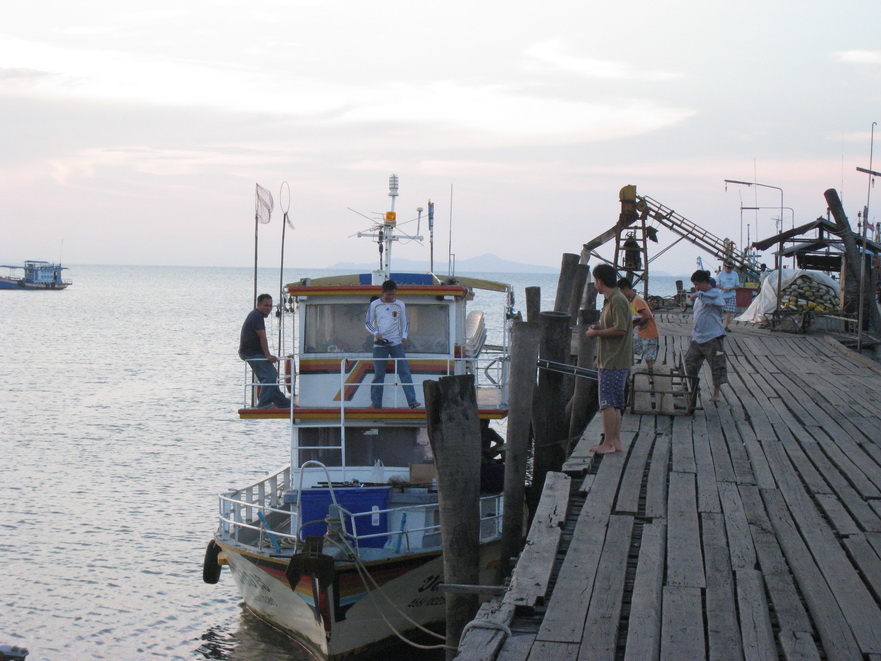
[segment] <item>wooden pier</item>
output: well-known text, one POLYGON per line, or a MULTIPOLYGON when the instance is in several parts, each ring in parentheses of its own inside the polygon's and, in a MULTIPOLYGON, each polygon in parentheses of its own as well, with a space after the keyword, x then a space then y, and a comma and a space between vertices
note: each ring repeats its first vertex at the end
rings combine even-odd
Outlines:
MULTIPOLYGON (((825 336, 776 333, 737 323, 726 343, 729 381, 718 404, 709 402, 709 374, 705 365, 702 381, 703 407, 690 416, 624 414, 625 452, 600 457, 589 452, 602 431, 599 416, 589 426, 561 473, 550 473, 527 543, 505 594, 484 605, 465 631, 457 660, 552 661, 595 659, 651 660, 804 659, 881 660, 881 368, 825 336)), ((692 315, 658 314, 662 350, 657 363, 677 364, 689 343, 692 315)))

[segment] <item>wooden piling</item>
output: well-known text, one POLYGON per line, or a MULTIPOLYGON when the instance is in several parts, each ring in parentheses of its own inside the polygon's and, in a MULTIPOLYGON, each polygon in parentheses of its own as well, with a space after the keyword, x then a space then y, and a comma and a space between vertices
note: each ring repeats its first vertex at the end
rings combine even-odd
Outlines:
MULTIPOLYGON (((566 454, 570 454, 575 442, 571 440, 580 436, 598 409, 596 382, 585 378, 577 378, 575 384, 575 389, 570 404, 570 413, 568 437, 570 441, 566 454)), ((586 336, 586 330, 590 325, 598 322, 600 314, 598 310, 580 310, 580 316, 577 366, 590 369, 595 368, 595 340, 586 336)))
POLYGON ((554 311, 559 312, 568 313, 570 305, 570 301, 575 284, 580 259, 580 255, 565 253, 562 257, 561 269, 559 276, 554 307, 554 311))
POLYGON ((510 560, 520 552, 523 533, 523 508, 530 437, 530 417, 536 382, 537 361, 542 328, 538 322, 522 323, 512 325, 511 358, 509 384, 509 410, 505 448, 504 501, 502 524, 501 557, 498 579, 499 584, 510 573, 510 560))
MULTIPOLYGON (((560 470, 565 460, 565 447, 569 425, 565 413, 566 399, 564 375, 546 370, 540 370, 533 408, 532 418, 535 441, 533 482, 529 500, 530 512, 534 513, 542 490, 546 473, 560 470)), ((540 357, 553 362, 566 363, 569 357, 571 340, 569 313, 550 311, 542 311, 539 316, 542 329, 539 353, 540 357)))
POLYGON ((525 287, 526 320, 529 322, 538 322, 538 319, 541 307, 541 288, 536 286, 525 287))
MULTIPOLYGON (((444 549, 443 564, 445 583, 471 585, 479 584, 480 480, 480 428, 473 375, 457 375, 423 382, 427 423, 427 430, 437 469, 441 537, 444 549)), ((452 661, 462 630, 478 609, 478 594, 464 594, 446 593, 446 642, 448 647, 446 659, 452 661)))
POLYGON ((589 266, 586 264, 576 264, 575 277, 574 285, 572 289, 568 312, 573 319, 577 319, 579 310, 582 306, 585 288, 589 277, 589 266))

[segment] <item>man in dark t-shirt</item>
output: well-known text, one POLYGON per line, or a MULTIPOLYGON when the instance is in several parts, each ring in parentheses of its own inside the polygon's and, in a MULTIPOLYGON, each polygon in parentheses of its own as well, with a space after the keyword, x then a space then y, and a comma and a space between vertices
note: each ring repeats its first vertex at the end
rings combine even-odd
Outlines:
POLYGON ((291 400, 284 396, 278 386, 278 373, 273 364, 278 362, 277 357, 271 354, 266 335, 264 319, 269 315, 273 306, 272 297, 267 294, 261 294, 257 299, 257 305, 248 315, 242 326, 240 337, 239 354, 240 358, 248 362, 257 380, 261 385, 259 389, 259 397, 256 408, 290 408, 291 400))

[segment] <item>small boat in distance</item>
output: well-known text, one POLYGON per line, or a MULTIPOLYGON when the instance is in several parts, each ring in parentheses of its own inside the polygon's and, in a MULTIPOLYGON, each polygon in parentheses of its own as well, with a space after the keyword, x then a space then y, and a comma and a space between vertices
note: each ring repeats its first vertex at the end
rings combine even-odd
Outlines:
POLYGON ((71 285, 72 281, 63 281, 61 271, 68 269, 58 264, 35 260, 25 260, 24 266, 10 265, 0 265, 0 268, 5 268, 9 270, 7 274, 0 276, 0 289, 35 290, 61 290, 71 285))

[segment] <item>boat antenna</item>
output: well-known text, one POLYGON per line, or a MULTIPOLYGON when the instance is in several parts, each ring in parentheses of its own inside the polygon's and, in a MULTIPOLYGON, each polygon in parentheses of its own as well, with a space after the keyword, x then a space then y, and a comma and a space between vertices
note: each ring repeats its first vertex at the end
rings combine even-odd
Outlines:
POLYGON ((453 199, 453 185, 451 182, 450 189, 450 202, 449 221, 448 258, 448 276, 454 276, 454 256, 452 252, 452 221, 453 199))
POLYGON ((428 223, 430 239, 430 272, 434 274, 433 260, 434 244, 433 246, 434 234, 434 203, 429 200, 427 204, 428 208, 428 223))

